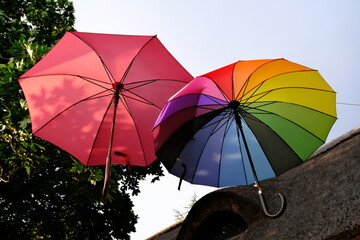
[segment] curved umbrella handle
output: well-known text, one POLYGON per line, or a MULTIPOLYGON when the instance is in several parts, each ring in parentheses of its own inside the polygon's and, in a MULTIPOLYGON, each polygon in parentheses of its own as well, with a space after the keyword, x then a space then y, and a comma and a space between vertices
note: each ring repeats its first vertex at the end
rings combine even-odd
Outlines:
POLYGON ((268 211, 266 203, 263 194, 262 196, 262 191, 256 172, 254 164, 251 157, 250 150, 247 143, 243 129, 238 109, 239 105, 239 101, 231 101, 229 104, 229 108, 235 109, 234 110, 234 114, 235 120, 240 131, 245 148, 249 161, 250 165, 253 175, 255 183, 258 189, 258 193, 260 198, 264 213, 269 217, 275 218, 281 216, 285 209, 286 202, 284 197, 281 193, 277 193, 277 194, 281 201, 281 206, 279 210, 275 213, 273 214, 268 211))
POLYGON ((261 189, 259 189, 259 195, 262 206, 264 212, 267 216, 272 218, 276 218, 282 215, 285 210, 286 206, 286 200, 284 196, 280 193, 277 193, 277 194, 281 201, 281 206, 279 210, 275 213, 270 213, 267 208, 266 202, 262 193, 261 189))

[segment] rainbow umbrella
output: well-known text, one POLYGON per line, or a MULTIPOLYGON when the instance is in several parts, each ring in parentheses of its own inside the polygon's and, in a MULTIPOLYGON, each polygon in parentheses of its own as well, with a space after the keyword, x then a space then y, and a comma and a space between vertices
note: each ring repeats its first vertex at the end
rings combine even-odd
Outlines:
POLYGON ((329 131, 336 120, 335 93, 318 72, 319 71, 282 59, 270 59, 266 60, 239 61, 194 79, 176 94, 171 97, 164 107, 155 124, 153 131, 156 153, 169 172, 191 183, 219 187, 239 185, 248 185, 254 183, 258 186, 260 199, 266 214, 271 217, 279 216, 283 212, 285 199, 282 194, 277 193, 282 202, 282 208, 275 214, 269 213, 266 207, 259 181, 278 176, 290 169, 306 161, 309 156, 321 145, 325 142, 329 131))

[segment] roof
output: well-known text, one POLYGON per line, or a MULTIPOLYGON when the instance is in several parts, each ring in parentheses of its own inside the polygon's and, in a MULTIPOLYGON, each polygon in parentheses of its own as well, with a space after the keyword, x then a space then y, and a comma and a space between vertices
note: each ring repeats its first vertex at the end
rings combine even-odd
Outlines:
POLYGON ((177 235, 180 230, 182 223, 185 220, 183 219, 182 219, 178 221, 164 229, 150 237, 145 240, 161 240, 176 239, 177 235))
MULTIPOLYGON (((276 178, 266 180, 261 182, 270 212, 276 210, 280 203, 275 193, 280 192, 287 198, 287 208, 283 215, 275 219, 266 217, 262 210, 255 188, 251 186, 239 186, 220 189, 206 195, 195 204, 184 221, 180 221, 166 229, 149 238, 149 240, 178 239, 193 239, 204 234, 201 229, 209 229, 210 224, 205 228, 212 216, 220 216, 218 213, 230 213, 240 217, 246 225, 235 224, 226 226, 239 226, 238 232, 234 229, 230 230, 235 233, 231 239, 360 239, 360 216, 359 212, 360 200, 360 133, 360 126, 321 147, 310 157, 308 161, 290 170, 276 178)), ((224 220, 217 217, 217 224, 221 224, 224 220)), ((225 220, 230 218, 226 215, 225 220)))

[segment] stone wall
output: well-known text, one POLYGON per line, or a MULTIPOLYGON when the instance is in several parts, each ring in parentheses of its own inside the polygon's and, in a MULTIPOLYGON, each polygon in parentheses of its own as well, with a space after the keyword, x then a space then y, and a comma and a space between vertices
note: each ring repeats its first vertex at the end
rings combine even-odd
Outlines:
MULTIPOLYGON (((280 191, 287 199, 287 207, 283 215, 275 219, 267 217, 262 211, 261 205, 255 188, 250 186, 242 186, 226 188, 218 190, 205 196, 196 203, 183 223, 176 239, 180 240, 199 239, 199 230, 203 224, 215 214, 221 212, 229 212, 239 215, 246 224, 246 231, 241 230, 244 226, 239 226, 239 231, 243 231, 230 239, 317 239, 321 240, 344 239, 360 239, 360 129, 357 128, 321 148, 306 162, 276 178, 266 180, 261 182, 270 212, 275 211, 279 206, 279 200, 275 194, 280 191)), ((224 224, 225 219, 218 218, 218 224, 225 227, 234 228, 234 223, 224 224)))

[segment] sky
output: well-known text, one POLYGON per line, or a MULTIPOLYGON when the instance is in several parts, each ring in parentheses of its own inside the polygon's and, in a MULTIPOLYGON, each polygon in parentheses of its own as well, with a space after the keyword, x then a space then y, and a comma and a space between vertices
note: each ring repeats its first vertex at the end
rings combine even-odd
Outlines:
MULTIPOLYGON (((359 126, 360 112, 360 78, 358 74, 360 63, 360 0, 304 0, 300 1, 290 0, 183 0, 179 1, 169 0, 135 0, 131 1, 119 0, 74 0, 76 22, 75 27, 77 31, 85 32, 139 35, 157 35, 160 40, 179 62, 195 77, 240 60, 283 58, 317 70, 337 93, 337 109, 338 119, 329 134, 327 142, 332 140, 359 126)), ((184 182, 181 191, 177 191, 178 179, 165 171, 165 177, 156 183, 150 184, 149 179, 140 183, 140 194, 133 198, 135 212, 139 217, 136 233, 131 234, 131 240, 140 240, 149 237, 175 222, 174 209, 184 211, 184 207, 188 206, 195 193, 198 198, 217 189, 209 187, 192 185, 184 182)))

